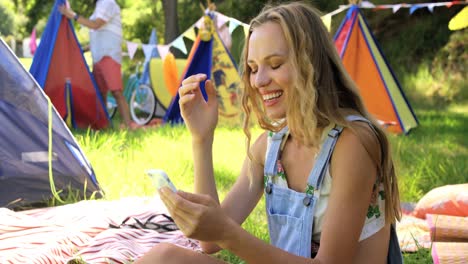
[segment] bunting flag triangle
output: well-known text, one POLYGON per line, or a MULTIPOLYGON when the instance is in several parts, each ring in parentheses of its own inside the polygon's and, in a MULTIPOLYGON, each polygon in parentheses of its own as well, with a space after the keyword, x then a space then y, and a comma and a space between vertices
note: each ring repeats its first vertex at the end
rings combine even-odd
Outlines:
POLYGON ((239 21, 235 19, 231 19, 229 23, 229 32, 231 35, 233 31, 240 25, 239 21))
POLYGON ((421 8, 423 6, 418 5, 414 5, 412 7, 411 5, 409 12, 411 16, 416 10, 421 8))
POLYGON ((250 30, 249 25, 243 25, 243 28, 245 36, 248 36, 249 30, 249 28, 250 30))
POLYGON ((185 44, 183 40, 183 35, 177 38, 172 42, 172 46, 178 49, 184 53, 182 54, 187 54, 187 50, 185 44))
POLYGON ((229 18, 226 16, 220 13, 216 12, 216 25, 218 29, 220 28, 229 21, 229 18))
POLYGON ((168 53, 170 48, 169 45, 157 45, 157 48, 162 59, 166 58, 165 57, 168 53))
POLYGON ((158 52, 158 48, 157 50, 156 45, 158 45, 158 40, 157 33, 155 28, 152 29, 152 30, 148 44, 150 44, 154 45, 151 52, 151 57, 160 57, 160 54, 158 52))
POLYGON ((328 15, 325 15, 321 17, 322 21, 325 25, 328 31, 329 31, 330 33, 331 29, 332 16, 327 14, 328 15))
POLYGON ((153 49, 154 48, 157 46, 153 44, 142 44, 142 48, 145 55, 145 61, 149 61, 149 60, 151 57, 153 49))
POLYGON ((193 41, 196 39, 196 35, 194 30, 195 29, 191 27, 182 34, 183 36, 193 41))
POLYGON ((127 46, 128 54, 130 59, 133 59, 134 56, 138 47, 138 43, 134 43, 134 42, 127 41, 127 46))
POLYGON ((433 13, 434 5, 435 4, 429 4, 427 7, 430 12, 433 13))
POLYGON ((393 5, 392 8, 393 13, 396 13, 401 7, 401 5, 399 4, 395 5, 393 5))

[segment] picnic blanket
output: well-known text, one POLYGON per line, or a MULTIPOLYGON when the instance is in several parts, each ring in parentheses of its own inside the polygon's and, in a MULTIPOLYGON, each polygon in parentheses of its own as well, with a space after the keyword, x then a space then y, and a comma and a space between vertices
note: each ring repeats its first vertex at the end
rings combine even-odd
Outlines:
POLYGON ((403 252, 415 252, 423 248, 431 250, 433 262, 437 264, 463 264, 468 263, 468 217, 438 214, 427 214, 424 219, 416 217, 414 210, 415 204, 403 203, 402 208, 403 216, 396 228, 399 240, 400 246, 403 252))
POLYGON ((198 242, 186 237, 178 230, 173 231, 176 227, 174 223, 169 220, 167 210, 157 195, 156 197, 132 197, 114 201, 98 200, 91 200, 60 206, 15 212, 6 208, 0 208, 0 263, 26 263, 30 264, 39 263, 129 263, 140 257, 158 243, 166 242, 194 250, 200 250, 198 242), (146 228, 141 226, 148 221, 153 225, 146 228))
MULTIPOLYGON (((171 231, 177 228, 174 223, 169 220, 167 210, 159 198, 160 197, 131 197, 113 201, 101 200, 89 200, 61 206, 21 211, 17 212, 4 208, 0 208, 0 263, 29 263, 130 263, 144 254, 157 244, 163 242, 171 243, 197 251, 201 250, 197 241, 187 238, 179 230, 171 231)), ((401 249, 405 252, 414 252, 422 248, 432 249, 434 263, 468 263, 468 243, 463 243, 468 237, 468 218, 438 215, 428 215, 427 219, 416 218, 412 213, 414 205, 406 204, 403 208, 403 219, 397 223, 397 231, 401 249), (448 241, 459 241, 457 244, 448 241)))

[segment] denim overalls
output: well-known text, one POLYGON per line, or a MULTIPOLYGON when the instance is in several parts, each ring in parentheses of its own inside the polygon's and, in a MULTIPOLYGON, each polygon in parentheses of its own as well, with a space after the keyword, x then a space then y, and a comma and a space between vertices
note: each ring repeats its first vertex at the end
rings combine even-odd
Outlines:
MULTIPOLYGON (((311 258, 311 248, 314 210, 320 194, 320 188, 328 167, 330 158, 335 146, 337 140, 343 128, 339 126, 336 126, 329 131, 327 136, 316 159, 315 164, 308 178, 308 194, 295 191, 291 189, 275 186, 272 181, 272 176, 277 175, 277 162, 282 140, 288 129, 287 126, 277 133, 273 133, 269 150, 266 157, 264 172, 267 179, 265 183, 266 210, 268 218, 268 224, 271 244, 277 247, 296 255, 311 258)), ((392 224, 388 256, 388 263, 395 264, 402 263, 402 257, 394 226, 392 224)), ((359 116, 348 116, 347 121, 363 121, 369 123, 369 121, 359 116)))

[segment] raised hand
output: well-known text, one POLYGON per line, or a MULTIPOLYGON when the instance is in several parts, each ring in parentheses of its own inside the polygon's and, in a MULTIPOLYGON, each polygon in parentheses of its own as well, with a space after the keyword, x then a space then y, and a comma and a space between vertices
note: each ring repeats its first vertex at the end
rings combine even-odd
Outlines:
POLYGON ((192 139, 202 141, 205 139, 212 138, 218 121, 218 105, 215 88, 211 80, 207 80, 206 74, 196 74, 198 75, 193 75, 183 80, 182 85, 179 89, 179 95, 180 97, 179 102, 181 113, 185 123, 191 132, 192 139), (205 101, 200 89, 200 82, 205 81, 205 87, 208 99, 209 100, 205 101))

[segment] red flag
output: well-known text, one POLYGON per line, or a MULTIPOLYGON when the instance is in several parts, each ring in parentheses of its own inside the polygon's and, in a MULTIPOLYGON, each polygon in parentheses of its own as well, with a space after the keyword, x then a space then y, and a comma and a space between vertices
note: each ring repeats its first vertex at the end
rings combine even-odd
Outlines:
POLYGON ((30 51, 31 55, 35 55, 34 54, 37 48, 36 37, 36 30, 34 27, 33 30, 31 34, 29 46, 30 47, 30 51))

